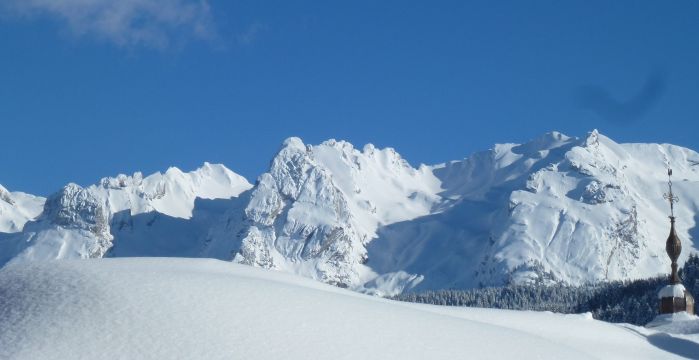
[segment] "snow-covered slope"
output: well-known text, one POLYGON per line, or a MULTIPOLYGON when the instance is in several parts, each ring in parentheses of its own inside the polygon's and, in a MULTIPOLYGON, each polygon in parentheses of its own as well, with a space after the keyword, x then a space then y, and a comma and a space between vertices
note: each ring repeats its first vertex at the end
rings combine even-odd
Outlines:
POLYGON ((699 169, 693 166, 699 155, 691 150, 671 145, 645 144, 618 144, 594 131, 584 139, 570 138, 558 133, 551 133, 524 145, 499 145, 490 151, 476 154, 462 161, 435 167, 434 174, 443 181, 445 203, 437 214, 411 222, 386 227, 368 251, 382 256, 376 267, 382 274, 394 269, 425 275, 425 288, 466 287, 499 284, 511 281, 554 280, 578 283, 653 276, 667 271, 668 261, 663 247, 669 231, 668 206, 662 196, 667 190, 666 168, 672 166, 675 176, 675 192, 682 199, 676 207, 678 231, 685 245, 681 261, 695 248, 693 241, 696 218, 694 214, 699 204, 699 169), (410 249, 396 255, 396 249, 410 249))
POLYGON ((580 139, 552 132, 524 144, 500 144, 461 160, 432 166, 413 167, 393 149, 378 149, 369 144, 359 151, 347 142, 331 140, 312 147, 293 137, 285 141, 271 163, 269 171, 259 177, 254 187, 222 166, 209 164, 189 174, 173 169, 144 178, 139 174, 106 179, 86 189, 71 184, 47 199, 43 214, 15 234, 0 234, 0 264, 10 261, 81 257, 160 256, 210 257, 298 274, 332 284, 370 293, 388 294, 425 289, 462 288, 530 281, 559 281, 573 284, 645 277, 666 273, 669 266, 663 245, 668 234, 668 206, 662 196, 667 190, 666 167, 674 169, 674 189, 681 201, 676 205, 677 231, 684 245, 680 263, 695 249, 699 203, 699 155, 690 149, 664 144, 618 144, 594 130, 580 139))
POLYGON ((114 359, 118 358, 167 359, 452 359, 463 358, 496 359, 671 359, 694 352, 699 346, 693 336, 678 337, 646 329, 628 327, 592 320, 589 316, 463 308, 449 308, 394 302, 351 292, 290 275, 215 260, 151 258, 147 259, 114 259, 10 264, 0 271, 0 359, 114 359))
POLYGON ((553 132, 525 144, 503 144, 464 159, 430 167, 413 168, 392 149, 378 150, 369 145, 361 152, 345 142, 329 141, 317 146, 306 146, 297 138, 288 139, 271 164, 270 171, 260 177, 243 214, 233 217, 243 224, 231 232, 237 235, 231 243, 236 262, 297 273, 333 284, 382 294, 421 289, 460 288, 528 281, 564 281, 572 284, 653 276, 668 271, 663 245, 668 233, 667 206, 662 197, 667 188, 666 168, 670 166, 675 170, 675 190, 682 200, 677 206, 678 231, 685 244, 684 258, 693 250, 694 212, 699 204, 699 170, 693 165, 699 158, 695 151, 671 145, 645 144, 618 144, 595 131, 580 139, 553 132))
POLYGON ((354 149, 350 143, 331 140, 317 146, 306 146, 297 138, 289 138, 272 162, 270 171, 260 177, 244 213, 244 223, 249 225, 240 233, 241 244, 234 261, 245 264, 293 272, 344 287, 354 286, 362 282, 363 270, 361 264, 367 261, 366 244, 375 236, 378 228, 387 224, 410 220, 428 213, 439 198, 435 194, 439 189, 439 183, 427 166, 415 170, 392 149, 379 150, 368 144, 362 151, 354 149))
POLYGON ((120 175, 113 178, 104 178, 98 184, 83 188, 75 184, 69 184, 46 200, 43 211, 36 221, 28 222, 21 233, 0 236, 0 262, 14 261, 104 257, 110 251, 116 256, 197 256, 204 246, 206 230, 222 212, 217 202, 225 202, 252 187, 246 180, 223 166, 205 163, 202 167, 189 173, 184 173, 176 168, 170 168, 164 174, 156 173, 144 178, 139 172, 132 176, 120 175))
POLYGON ((12 233, 21 231, 27 222, 34 219, 41 213, 45 200, 44 198, 20 192, 10 192, 0 184, 0 233, 12 233))

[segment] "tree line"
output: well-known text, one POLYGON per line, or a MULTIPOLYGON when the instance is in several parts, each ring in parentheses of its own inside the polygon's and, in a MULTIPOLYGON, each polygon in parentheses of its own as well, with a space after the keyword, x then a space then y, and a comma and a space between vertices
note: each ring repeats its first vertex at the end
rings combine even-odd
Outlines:
MULTIPOLYGON (((607 282, 591 285, 572 286, 563 284, 548 285, 542 284, 528 284, 461 290, 440 290, 401 294, 390 298, 395 300, 438 305, 480 307, 519 310, 550 311, 560 313, 576 313, 591 312, 595 319, 613 322, 622 322, 640 325, 644 325, 653 319, 658 313, 659 302, 657 295, 660 288, 668 284, 668 277, 658 277, 646 279, 607 282)), ((691 254, 680 273, 684 286, 694 295, 699 296, 699 257, 695 254, 691 254)))

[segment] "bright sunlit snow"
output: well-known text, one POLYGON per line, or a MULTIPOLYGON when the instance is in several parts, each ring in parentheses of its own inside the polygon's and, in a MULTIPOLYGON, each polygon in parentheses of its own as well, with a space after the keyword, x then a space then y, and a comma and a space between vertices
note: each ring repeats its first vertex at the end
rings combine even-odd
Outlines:
POLYGON ((409 291, 455 288, 460 289, 537 281, 574 284, 645 278, 666 274, 669 267, 664 245, 669 231, 669 207, 662 195, 668 191, 667 166, 674 169, 674 193, 682 200, 675 205, 676 230, 683 243, 680 266, 696 248, 696 210, 699 206, 699 154, 692 150, 668 144, 620 144, 594 130, 579 139, 551 131, 523 144, 506 143, 446 164, 412 166, 392 148, 379 149, 370 144, 358 149, 346 141, 329 140, 312 146, 295 137, 285 140, 265 173, 253 184, 222 165, 205 164, 189 174, 174 168, 145 177, 139 173, 102 179, 99 183, 85 188, 71 183, 45 200, 18 193, 0 192, 0 263, 57 259, 142 256, 207 257, 293 273, 328 283, 371 294, 394 294, 409 291))
POLYGON ((112 359, 116 358, 195 359, 449 359, 469 358, 490 359, 668 359, 699 352, 698 335, 673 335, 628 325, 616 325, 594 320, 587 314, 576 315, 430 306, 395 302, 359 294, 280 272, 263 270, 216 260, 153 258, 135 258, 10 264, 0 271, 0 359, 112 359))
POLYGON ((42 213, 45 198, 19 192, 10 192, 0 184, 0 233, 14 233, 22 230, 26 222, 32 220, 42 213))

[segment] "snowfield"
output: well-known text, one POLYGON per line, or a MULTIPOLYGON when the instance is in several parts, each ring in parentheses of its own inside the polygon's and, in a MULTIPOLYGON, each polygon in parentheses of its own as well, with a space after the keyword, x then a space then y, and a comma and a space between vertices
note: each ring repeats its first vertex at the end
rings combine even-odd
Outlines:
POLYGON ((0 269, 0 359, 388 359, 666 359, 699 356, 699 334, 674 335, 628 325, 616 325, 594 320, 587 315, 566 315, 467 308, 453 308, 401 303, 360 294, 289 274, 215 260, 160 258, 124 258, 13 263, 0 269))
POLYGON ((346 141, 329 140, 315 146, 293 137, 284 141, 267 170, 253 184, 221 164, 206 164, 188 173, 175 168, 146 176, 140 173, 105 178, 85 188, 71 183, 45 199, 0 188, 0 264, 61 259, 136 257, 184 257, 216 259, 291 273, 364 293, 386 295, 425 290, 462 289, 530 282, 581 284, 648 278, 668 273, 669 265, 664 246, 669 232, 668 204, 662 197, 668 190, 667 167, 673 168, 674 194, 681 199, 675 206, 676 230, 683 244, 679 265, 698 249, 696 240, 699 236, 699 152, 669 144, 620 144, 594 130, 579 139, 553 131, 523 144, 500 144, 457 161, 414 167, 391 148, 380 149, 369 144, 359 148, 346 141))
POLYGON ((175 168, 145 177, 141 173, 106 178, 86 188, 71 183, 46 199, 0 189, 0 263, 62 259, 113 257, 206 257, 288 272, 366 293, 387 294, 433 289, 464 288, 541 280, 577 284, 655 276, 668 271, 664 245, 668 230, 667 205, 661 196, 667 189, 666 167, 675 169, 675 192, 683 200, 676 205, 677 231, 685 247, 679 264, 695 249, 699 180, 699 153, 667 144, 618 144, 594 130, 581 139, 552 132, 524 144, 500 144, 459 161, 413 167, 391 148, 379 149, 367 144, 360 150, 348 142, 331 140, 315 145, 304 144, 299 138, 288 138, 255 185, 221 165, 207 163, 188 174, 175 168))
POLYGON ((27 222, 37 217, 43 210, 43 206, 46 199, 45 198, 19 192, 10 192, 0 184, 0 233, 10 233, 20 231, 27 222))

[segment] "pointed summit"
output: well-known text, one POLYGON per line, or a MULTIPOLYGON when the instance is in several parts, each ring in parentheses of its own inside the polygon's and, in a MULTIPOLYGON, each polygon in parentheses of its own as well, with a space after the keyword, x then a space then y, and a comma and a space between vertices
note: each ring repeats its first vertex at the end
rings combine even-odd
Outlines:
POLYGON ((303 142, 299 137, 290 137, 286 139, 285 139, 283 143, 282 144, 282 149, 289 148, 294 149, 305 150, 306 146, 303 142))
POLYGON ((585 145, 588 146, 598 146, 599 144, 599 132, 597 129, 593 129, 592 131, 588 133, 588 135, 585 140, 585 145))
POLYGON ((516 145, 512 148, 512 153, 530 155, 542 151, 552 150, 571 143, 571 141, 575 139, 556 131, 552 131, 544 134, 536 138, 522 144, 516 145))
POLYGON ((37 217, 43 209, 45 198, 32 195, 20 192, 13 192, 0 185, 0 233, 15 233, 21 231, 26 223, 37 217))
POLYGON ((0 184, 0 201, 3 201, 9 204, 10 205, 14 205, 15 202, 13 201, 9 191, 0 184))

